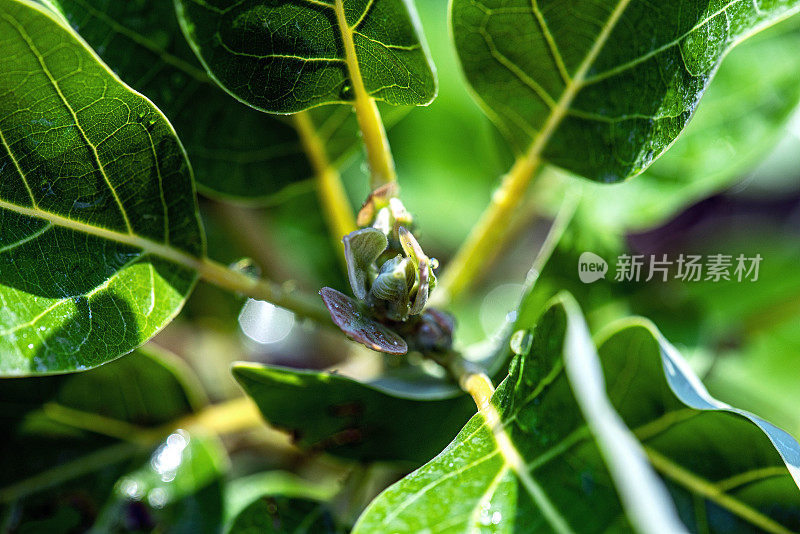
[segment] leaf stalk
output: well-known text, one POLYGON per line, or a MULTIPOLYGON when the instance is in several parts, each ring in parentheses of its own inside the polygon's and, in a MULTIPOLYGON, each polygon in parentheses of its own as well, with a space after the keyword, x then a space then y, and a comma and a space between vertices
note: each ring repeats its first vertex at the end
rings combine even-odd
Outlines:
POLYGON ((286 309, 299 316, 314 320, 324 325, 331 325, 331 318, 318 296, 302 293, 289 287, 279 285, 271 281, 252 277, 244 273, 236 271, 210 259, 206 258, 198 261, 194 266, 203 280, 225 289, 239 293, 254 299, 267 301, 275 305, 286 309))
POLYGON ((357 229, 355 217, 339 173, 331 164, 327 155, 324 144, 318 134, 309 112, 305 111, 293 115, 294 125, 314 172, 315 176, 317 194, 327 223, 338 249, 343 252, 342 237, 357 229))
POLYGON ((365 146, 371 173, 371 191, 385 184, 396 182, 395 166, 382 120, 375 101, 367 92, 361 72, 353 38, 354 28, 347 23, 343 0, 335 0, 334 7, 342 37, 345 54, 345 58, 354 97, 352 104, 354 108, 365 146))
POLYGON ((525 192, 540 164, 540 159, 536 154, 529 157, 519 157, 500 185, 493 195, 491 202, 456 255, 449 263, 441 278, 434 299, 435 304, 441 306, 450 302, 471 286, 483 269, 484 261, 489 258, 496 244, 501 241, 509 225, 510 219, 521 203, 525 192))

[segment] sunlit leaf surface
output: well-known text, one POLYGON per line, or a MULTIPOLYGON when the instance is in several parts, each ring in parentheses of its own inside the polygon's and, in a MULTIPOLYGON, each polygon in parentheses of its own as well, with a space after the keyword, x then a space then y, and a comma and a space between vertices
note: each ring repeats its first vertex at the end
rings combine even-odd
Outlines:
POLYGON ((446 532, 462 532, 472 528, 493 528, 501 532, 575 532, 628 531, 633 524, 641 532, 684 532, 675 512, 692 532, 788 532, 800 528, 800 498, 794 478, 799 474, 800 445, 786 433, 756 417, 713 399, 674 348, 646 321, 633 321, 614 327, 596 351, 568 306, 551 308, 535 326, 530 351, 514 360, 509 375, 492 399, 502 425, 491 431, 488 412, 476 415, 439 456, 377 497, 358 522, 356 532, 434 528, 446 532), (645 462, 650 463, 669 490, 670 500, 663 488, 645 462))
POLYGON ((613 183, 641 172, 675 140, 689 120, 722 58, 733 45, 757 30, 799 10, 797 1, 760 0, 648 2, 625 0, 606 2, 587 0, 571 3, 519 0, 453 0, 452 22, 455 41, 466 76, 491 117, 517 150, 597 181, 613 183))
POLYGON ((189 164, 170 124, 150 102, 121 83, 75 36, 44 9, 20 0, 1 0, 0 7, 0 189, 0 346, 0 374, 11 375, 59 372, 93 367, 127 353, 163 327, 179 310, 197 275, 173 261, 203 255, 203 245, 189 164))

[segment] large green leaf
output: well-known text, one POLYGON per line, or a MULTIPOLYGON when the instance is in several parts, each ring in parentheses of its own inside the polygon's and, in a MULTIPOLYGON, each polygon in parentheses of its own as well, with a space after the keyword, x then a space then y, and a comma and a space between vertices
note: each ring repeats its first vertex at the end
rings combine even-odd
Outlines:
POLYGON ((593 228, 601 227, 618 232, 649 228, 661 223, 692 203, 724 188, 739 179, 768 152, 773 149, 780 136, 785 134, 787 121, 800 101, 800 85, 797 80, 800 58, 795 52, 800 46, 800 17, 791 17, 737 46, 722 63, 689 125, 670 150, 635 180, 613 185, 591 183, 560 172, 546 173, 536 187, 545 208, 556 205, 567 189, 578 188, 583 190, 581 210, 593 228))
MULTIPOLYGON (((195 171, 202 193, 245 202, 264 202, 277 199, 277 194, 301 189, 313 173, 292 118, 286 117, 269 117, 232 99, 208 76, 186 42, 180 30, 173 5, 168 0, 148 0, 140 2, 121 2, 114 0, 59 0, 57 8, 70 22, 72 26, 119 76, 137 90, 152 99, 173 123, 184 144, 195 171)), ((330 106, 311 111, 311 119, 331 161, 338 165, 351 153, 358 143, 356 120, 350 106, 330 106)), ((394 108, 384 115, 389 125, 398 120, 407 110, 394 108)))
POLYGON ((627 424, 634 427, 654 465, 669 484, 683 520, 695 531, 703 531, 705 525, 713 532, 735 532, 751 530, 756 527, 768 532, 796 531, 800 526, 800 447, 795 439, 782 430, 750 413, 730 406, 710 396, 675 348, 667 342, 654 326, 646 320, 632 319, 610 327, 602 336, 599 351, 606 375, 618 377, 608 385, 609 396, 627 424))
POLYGON ((336 456, 364 461, 405 461, 417 465, 429 460, 448 442, 474 411, 474 406, 466 396, 436 400, 419 400, 392 395, 374 386, 335 374, 242 363, 233 366, 233 374, 243 388, 254 400, 267 421, 272 425, 289 431, 298 447, 326 452, 336 456))
POLYGON ((149 101, 127 87, 69 30, 44 9, 24 0, 0 0, 0 177, 0 337, 0 375, 17 375, 60 372, 93 367, 133 350, 175 317, 196 279, 195 271, 185 268, 204 252, 190 168, 172 126, 149 101))
POLYGON ((518 153, 541 159, 599 182, 615 182, 641 172, 676 139, 691 116, 721 60, 733 45, 756 31, 800 9, 798 1, 693 0, 653 3, 620 0, 612 2, 584 0, 568 5, 559 2, 518 0, 453 0, 452 23, 456 45, 466 75, 481 101, 518 153))
POLYGON ((293 113, 324 104, 349 102, 353 97, 351 74, 347 65, 344 41, 352 41, 365 90, 374 98, 395 105, 426 105, 435 97, 436 82, 413 5, 406 0, 347 0, 321 1, 293 0, 278 2, 255 0, 232 2, 225 0, 175 0, 182 27, 190 43, 210 74, 232 95, 255 108, 274 113, 293 113), (340 25, 336 10, 336 3, 341 3, 346 24, 340 25))
POLYGON ((604 393, 602 376, 593 346, 576 304, 567 297, 555 302, 537 323, 528 351, 514 360, 509 375, 494 393, 490 407, 474 416, 440 455, 381 494, 366 510, 355 527, 355 533, 383 531, 416 532, 434 529, 444 532, 464 532, 492 528, 502 532, 593 532, 630 530, 631 523, 648 532, 682 532, 664 487, 647 464, 643 452, 613 410, 604 393))
MULTIPOLYGON (((786 532, 800 528, 800 493, 794 479, 800 478, 800 446, 792 437, 759 418, 713 399, 674 348, 647 321, 633 320, 612 328, 596 354, 568 300, 565 308, 557 304, 535 326, 530 354, 515 359, 509 376, 492 399, 503 426, 493 436, 483 414, 476 415, 439 457, 384 492, 364 513, 355 531, 421 529, 437 526, 441 531, 456 532, 491 526, 502 532, 569 531, 573 532, 629 531, 628 519, 639 531, 682 532, 672 512, 663 518, 656 518, 657 509, 666 514, 674 505, 645 509, 641 498, 654 505, 665 494, 637 479, 630 469, 643 448, 629 443, 630 427, 668 488, 683 523, 694 532, 786 532), (444 513, 441 503, 459 503, 444 513)), ((653 473, 645 468, 645 480, 653 473)))
POLYGON ((0 451, 0 518, 11 531, 83 532, 98 521, 107 525, 129 519, 148 518, 162 526, 189 524, 207 507, 206 519, 211 517, 211 502, 217 501, 216 515, 221 513, 221 492, 212 488, 225 462, 216 441, 184 433, 160 443, 161 429, 202 406, 205 401, 197 388, 195 377, 174 356, 140 349, 128 357, 90 371, 71 375, 4 380, 0 395, 0 425, 6 431, 0 451))
POLYGON ((712 397, 673 346, 669 344, 652 324, 643 319, 631 319, 609 327, 599 344, 599 353, 608 382, 608 396, 628 426, 635 429, 653 464, 668 484, 683 521, 695 532, 743 532, 758 529, 769 532, 786 532, 800 530, 800 447, 794 438, 782 430, 752 414, 730 406, 712 397))

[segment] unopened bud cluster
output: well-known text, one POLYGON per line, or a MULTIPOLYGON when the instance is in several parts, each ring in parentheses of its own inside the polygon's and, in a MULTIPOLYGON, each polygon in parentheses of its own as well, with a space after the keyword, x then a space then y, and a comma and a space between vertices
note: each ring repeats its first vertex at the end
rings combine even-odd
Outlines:
POLYGON ((443 352, 449 350, 452 340, 453 321, 449 314, 436 310, 424 310, 429 297, 436 284, 434 272, 439 263, 425 254, 411 231, 413 219, 397 196, 397 187, 391 184, 373 192, 359 213, 358 223, 361 228, 343 237, 349 282, 357 301, 352 309, 364 311, 368 317, 363 317, 361 312, 341 313, 350 306, 342 303, 345 295, 325 287, 321 293, 337 325, 353 339, 371 348, 385 352, 401 353, 396 340, 401 339, 405 349, 418 350, 422 352, 443 352))
POLYGON ((376 318, 399 322, 405 321, 410 317, 421 313, 436 282, 433 271, 438 265, 435 259, 428 258, 409 229, 413 224, 413 219, 399 199, 391 194, 391 190, 379 190, 371 195, 359 214, 359 224, 364 227, 349 234, 343 239, 349 278, 354 295, 371 309, 376 318))

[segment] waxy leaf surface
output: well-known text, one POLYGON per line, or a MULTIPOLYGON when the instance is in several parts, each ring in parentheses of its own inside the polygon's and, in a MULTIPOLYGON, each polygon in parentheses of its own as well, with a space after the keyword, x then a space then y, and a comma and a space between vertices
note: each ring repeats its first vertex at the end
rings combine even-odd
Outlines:
MULTIPOLYGON (((124 81, 153 101, 173 123, 192 163, 200 190, 205 194, 246 203, 262 203, 280 200, 280 194, 308 188, 307 182, 313 173, 293 118, 268 116, 234 100, 211 79, 191 50, 179 27, 174 7, 169 0, 147 0, 136 2, 122 2, 115 0, 58 0, 57 7, 73 27, 124 81)), ((340 165, 358 144, 356 119, 350 106, 327 106, 309 112, 311 121, 333 165, 340 165)), ((388 127, 405 114, 407 108, 393 108, 384 114, 388 127)))
POLYGON ((234 366, 233 374, 248 395, 255 401, 264 417, 271 425, 287 430, 294 436, 295 444, 302 448, 327 452, 332 455, 366 462, 379 461, 401 461, 419 465, 431 459, 452 437, 475 410, 472 401, 467 396, 435 400, 418 400, 390 394, 378 387, 336 374, 242 363, 234 366))
POLYGON ((645 230, 661 224, 695 202, 746 178, 751 168, 757 165, 777 144, 790 127, 787 123, 800 102, 800 86, 797 82, 797 73, 800 68, 800 55, 795 53, 800 47, 800 17, 791 17, 740 44, 725 58, 686 129, 671 148, 649 168, 634 180, 612 185, 588 182, 562 172, 544 173, 537 182, 536 190, 541 196, 543 210, 553 209, 568 189, 583 189, 580 211, 586 214, 587 223, 595 230, 598 226, 617 232, 645 230))
POLYGON ((346 58, 344 40, 352 41, 366 92, 375 99, 395 105, 426 105, 435 97, 436 82, 413 5, 405 0, 340 0, 320 1, 294 0, 278 3, 262 0, 229 1, 225 0, 175 0, 183 30, 208 72, 232 95, 255 108, 274 113, 292 113, 325 104, 349 102, 353 97, 353 83, 346 58), (336 5, 341 4, 346 24, 340 25, 336 5))
POLYGON ((90 368, 128 353, 158 331, 176 315, 197 278, 192 265, 204 250, 190 167, 171 125, 149 101, 126 86, 67 28, 45 9, 25 0, 1 0, 0 9, 0 179, 0 376, 60 372, 90 368))
POLYGON ((568 5, 561 2, 517 0, 453 0, 452 23, 456 45, 466 75, 482 103, 518 153, 541 159, 598 182, 617 182, 642 171, 676 139, 691 116, 723 57, 737 42, 764 27, 798 11, 800 2, 769 0, 687 0, 653 3, 631 0, 608 2, 584 0, 568 5))
POLYGON ((516 358, 509 374, 492 399, 502 423, 493 436, 484 414, 477 414, 438 457, 384 492, 368 507, 354 531, 436 529, 448 533, 490 528, 500 532, 585 532, 638 530, 645 532, 789 532, 799 528, 800 496, 797 485, 800 446, 791 436, 761 419, 713 399, 674 348, 645 320, 632 320, 612 328, 596 352, 567 299, 565 308, 557 303, 536 323, 530 353, 516 358), (641 466, 648 461, 662 480, 652 481, 653 470, 641 466), (509 450, 519 452, 519 464, 509 460, 509 450))

